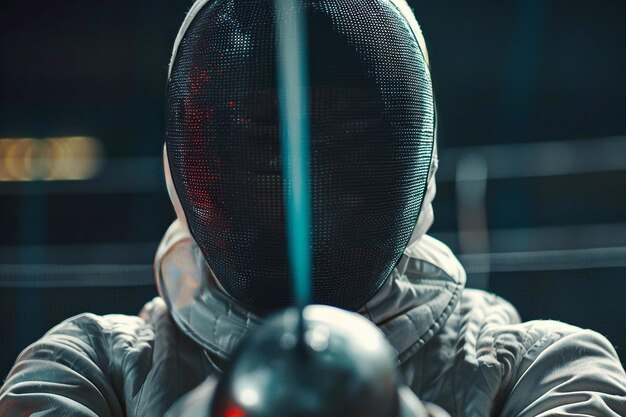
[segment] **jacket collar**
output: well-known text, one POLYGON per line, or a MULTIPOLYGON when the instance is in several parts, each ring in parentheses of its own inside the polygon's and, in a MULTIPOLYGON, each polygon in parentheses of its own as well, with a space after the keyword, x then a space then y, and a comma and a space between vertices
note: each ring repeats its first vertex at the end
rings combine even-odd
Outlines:
MULTIPOLYGON (((359 312, 380 327, 397 353, 397 362, 402 363, 428 341, 447 320, 456 306, 465 283, 465 273, 456 259, 445 245, 426 235, 422 239, 408 247, 394 270, 383 286, 376 294, 359 312)), ((155 272, 158 289, 167 304, 174 319, 183 332, 214 355, 227 359, 249 329, 253 328, 263 320, 247 310, 226 293, 214 276, 184 224, 177 220, 170 226, 159 247, 155 261, 155 272)))

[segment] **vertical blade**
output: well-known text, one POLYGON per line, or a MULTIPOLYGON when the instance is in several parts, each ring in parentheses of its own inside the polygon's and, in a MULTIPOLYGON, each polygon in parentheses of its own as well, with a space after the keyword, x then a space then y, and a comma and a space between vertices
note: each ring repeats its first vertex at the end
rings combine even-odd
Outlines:
POLYGON ((311 212, 309 176, 310 172, 309 147, 308 82, 305 17, 299 0, 275 0, 277 56, 277 78, 278 82, 281 147, 286 209, 286 224, 291 272, 293 284, 295 303, 301 308, 310 303, 311 298, 311 212))

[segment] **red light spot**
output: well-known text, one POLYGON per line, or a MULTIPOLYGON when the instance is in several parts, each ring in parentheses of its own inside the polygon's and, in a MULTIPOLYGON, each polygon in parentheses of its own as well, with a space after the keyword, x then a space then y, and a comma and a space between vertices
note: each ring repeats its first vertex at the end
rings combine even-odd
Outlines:
POLYGON ((229 101, 228 105, 230 106, 228 107, 232 107, 231 108, 235 106, 235 101, 231 100, 232 101, 229 101))
POLYGON ((245 412, 239 408, 234 406, 231 406, 226 410, 225 417, 246 417, 245 412))

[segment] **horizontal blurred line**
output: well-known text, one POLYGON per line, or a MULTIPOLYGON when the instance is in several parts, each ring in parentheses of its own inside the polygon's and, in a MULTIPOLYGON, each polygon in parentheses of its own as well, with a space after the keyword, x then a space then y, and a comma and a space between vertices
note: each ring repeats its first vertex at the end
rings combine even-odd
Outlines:
POLYGON ((93 287, 113 287, 146 286, 154 284, 152 265, 111 265, 107 264, 87 265, 58 265, 42 264, 38 265, 24 264, 11 264, 9 265, 0 265, 0 288, 34 287, 38 288, 93 287))
POLYGON ((0 182, 0 195, 27 194, 25 195, 40 194, 112 194, 165 192, 165 186, 162 163, 162 157, 131 157, 123 158, 104 159, 98 175, 90 179, 81 181, 29 182, 0 182))
POLYGON ((495 272, 549 271, 554 270, 573 270, 626 267, 626 247, 616 247, 614 248, 600 248, 569 250, 561 250, 526 252, 516 252, 481 254, 467 254, 459 257, 468 274, 476 273, 495 272))
MULTIPOLYGON (((48 288, 79 287, 112 287, 145 286, 153 285, 153 265, 51 265, 11 264, 9 265, 0 265, 0 288, 48 288)), ((604 248, 531 252, 518 252, 462 255, 460 259, 468 274, 491 272, 547 271, 556 270, 571 270, 626 267, 626 246, 615 248, 604 248)))
POLYGON ((487 162, 487 178, 493 179, 520 178, 546 176, 566 175, 626 170, 626 136, 615 136, 613 137, 560 141, 510 144, 446 148, 442 148, 440 152, 440 168, 436 175, 438 179, 444 181, 454 181, 457 162, 463 155, 468 153, 481 155, 487 162))
POLYGON ((154 257, 159 241, 152 242, 128 242, 84 244, 48 245, 22 245, 0 246, 0 264, 7 264, 20 263, 24 261, 30 264, 140 264, 151 262, 154 257))
MULTIPOLYGON (((550 226, 530 228, 488 229, 490 251, 497 252, 540 251, 557 249, 564 250, 604 247, 615 247, 626 246, 626 223, 607 223, 603 224, 572 225, 560 226, 550 226)), ((454 231, 432 233, 432 236, 444 242, 451 247, 454 251, 458 251, 458 233, 454 231)))

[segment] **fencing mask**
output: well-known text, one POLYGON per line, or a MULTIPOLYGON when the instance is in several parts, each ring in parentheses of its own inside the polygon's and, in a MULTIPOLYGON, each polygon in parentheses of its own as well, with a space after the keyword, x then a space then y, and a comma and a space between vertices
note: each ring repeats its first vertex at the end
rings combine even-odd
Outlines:
MULTIPOLYGON (((312 278, 313 302, 356 311, 381 287, 402 254, 416 225, 426 185, 434 139, 434 107, 430 76, 415 21, 403 0, 304 0, 307 23, 311 145, 312 278)), ((167 154, 173 181, 190 230, 218 281, 233 298, 260 315, 293 303, 287 255, 282 167, 278 129, 279 125, 274 23, 272 0, 202 0, 194 5, 179 34, 170 68, 167 91, 167 154)))

